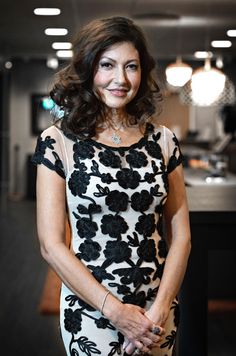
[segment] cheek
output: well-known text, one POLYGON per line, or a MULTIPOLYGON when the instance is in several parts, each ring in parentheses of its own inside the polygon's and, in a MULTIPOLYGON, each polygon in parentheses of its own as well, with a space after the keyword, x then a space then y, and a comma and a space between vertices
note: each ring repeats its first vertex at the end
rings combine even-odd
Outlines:
POLYGON ((133 78, 132 83, 133 89, 137 92, 140 86, 141 82, 141 76, 136 76, 138 77, 133 78))
POLYGON ((97 72, 94 78, 94 87, 97 88, 105 86, 108 81, 108 77, 105 75, 99 72, 97 72))
POLYGON ((97 97, 100 97, 101 93, 101 81, 100 76, 98 73, 94 76, 93 85, 93 91, 97 97))

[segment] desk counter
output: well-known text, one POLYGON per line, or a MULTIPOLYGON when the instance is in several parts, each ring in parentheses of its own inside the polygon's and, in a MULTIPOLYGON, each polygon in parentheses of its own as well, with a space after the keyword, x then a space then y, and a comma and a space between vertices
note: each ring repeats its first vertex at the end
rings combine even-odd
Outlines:
POLYGON ((189 205, 192 243, 192 248, 186 273, 180 293, 180 309, 181 315, 178 340, 177 355, 182 356, 207 356, 207 327, 208 283, 207 279, 208 273, 208 251, 212 249, 224 250, 236 249, 236 187, 222 186, 209 186, 187 187, 187 194, 189 205))

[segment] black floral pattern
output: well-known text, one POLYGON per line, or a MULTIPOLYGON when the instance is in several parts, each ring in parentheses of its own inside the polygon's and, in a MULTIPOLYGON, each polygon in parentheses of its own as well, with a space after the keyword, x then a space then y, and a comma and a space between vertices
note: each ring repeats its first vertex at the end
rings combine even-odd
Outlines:
MULTIPOLYGON (((101 354, 101 350, 100 352, 96 347, 96 344, 92 341, 90 341, 86 336, 82 336, 77 340, 76 341, 78 345, 78 346, 82 353, 86 354, 87 356, 91 356, 93 354, 101 354)), ((77 353, 73 355, 80 355, 77 353)))
POLYGON ((116 177, 118 181, 118 184, 123 188, 127 189, 129 188, 134 189, 138 187, 140 179, 141 179, 140 175, 137 171, 133 171, 132 169, 125 168, 117 172, 116 177))
POLYGON ((80 245, 79 249, 80 253, 77 253, 76 256, 80 259, 82 259, 88 262, 95 260, 100 256, 101 247, 98 243, 93 241, 89 239, 87 239, 80 245))
POLYGON ((147 157, 144 153, 144 152, 136 150, 137 149, 131 149, 129 152, 129 153, 126 158, 127 161, 130 165, 131 166, 135 168, 139 168, 147 166, 148 162, 147 157))
POLYGON ((180 310, 179 305, 177 299, 174 301, 173 302, 171 308, 172 309, 174 310, 174 324, 177 328, 178 327, 180 320, 180 310))
POLYGON ((162 240, 159 240, 158 245, 158 255, 162 258, 166 258, 168 252, 167 247, 166 241, 164 239, 160 239, 162 240))
POLYGON ((104 280, 114 280, 115 278, 112 274, 107 272, 105 268, 101 266, 87 265, 88 268, 92 270, 92 273, 94 277, 95 277, 97 281, 102 282, 104 280))
POLYGON ((77 219, 76 225, 78 234, 81 238, 91 238, 95 236, 98 229, 97 223, 90 220, 92 219, 84 217, 82 218, 73 212, 74 215, 77 219))
POLYGON ((129 198, 127 194, 123 192, 119 192, 118 190, 114 190, 109 193, 105 200, 106 204, 109 208, 110 211, 117 212, 124 211, 127 209, 129 198))
POLYGON ((104 152, 100 152, 99 154, 100 162, 104 165, 108 167, 115 168, 120 168, 121 164, 121 160, 119 156, 117 155, 111 150, 106 149, 104 152))
POLYGON ((95 322, 98 328, 106 329, 109 324, 109 320, 103 317, 100 318, 95 320, 95 322))
POLYGON ((55 139, 51 138, 50 136, 46 136, 44 141, 40 135, 37 140, 37 142, 35 152, 31 159, 33 164, 43 164, 49 168, 50 169, 55 171, 63 178, 65 178, 65 173, 63 164, 57 152, 55 152, 54 148, 54 144, 56 143, 55 139), (49 160, 46 156, 46 151, 50 150, 54 159, 53 161, 49 160))
POLYGON ((69 309, 65 309, 64 313, 65 319, 64 318, 65 329, 70 332, 75 334, 79 331, 81 330, 81 323, 82 319, 80 310, 78 309, 77 308, 74 312, 70 307, 69 309))
POLYGON ((124 218, 118 215, 114 215, 110 214, 109 215, 105 215, 103 216, 101 221, 102 225, 101 226, 101 230, 103 234, 109 234, 110 237, 115 238, 121 238, 121 234, 124 234, 128 229, 128 225, 124 218))
POLYGON ((127 294, 123 297, 123 301, 124 303, 137 305, 143 308, 145 307, 146 303, 146 295, 144 291, 141 291, 137 293, 136 292, 127 294))
POLYGON ((123 241, 108 241, 105 248, 104 253, 105 257, 110 261, 112 261, 116 263, 120 263, 129 259, 130 259, 132 251, 127 242, 123 241))
POLYGON ((131 206, 135 211, 139 211, 143 212, 147 210, 152 203, 153 201, 153 196, 146 190, 142 190, 139 194, 139 192, 134 193, 131 197, 131 206))
POLYGON ((155 260, 156 256, 156 248, 154 240, 144 240, 142 241, 141 241, 140 245, 137 250, 137 253, 141 259, 142 258, 145 261, 150 262, 155 260))
POLYGON ((154 214, 149 214, 147 215, 141 215, 138 219, 138 221, 135 226, 135 230, 140 234, 146 236, 150 236, 154 233, 155 229, 155 218, 154 214))
POLYGON ((112 272, 121 276, 121 282, 125 284, 133 284, 135 288, 136 287, 142 284, 148 284, 150 281, 150 276, 153 271, 153 269, 149 267, 145 267, 133 266, 135 267, 125 268, 116 269, 112 272))
POLYGON ((162 344, 161 344, 160 348, 164 348, 168 347, 166 348, 171 349, 173 347, 176 337, 176 332, 177 331, 173 330, 172 329, 171 334, 170 334, 166 336, 165 335, 165 339, 166 341, 162 344))
MULTIPOLYGON (((103 284, 119 297, 122 302, 138 305, 144 308, 155 299, 163 273, 168 250, 163 234, 163 209, 168 193, 168 176, 183 160, 176 137, 168 129, 165 134, 168 139, 168 149, 161 147, 163 128, 154 129, 153 125, 148 125, 145 136, 135 144, 129 147, 110 147, 89 139, 81 142, 75 136, 66 138, 71 146, 70 151, 73 147, 73 158, 66 178, 65 171, 66 164, 61 159, 67 155, 61 153, 62 142, 58 144, 51 129, 40 135, 32 161, 37 164, 43 164, 55 171, 62 177, 67 179, 67 197, 73 235, 72 246, 76 257, 86 266, 97 281, 103 284), (164 152, 169 152, 169 157, 164 157, 164 152)), ((67 347, 70 356, 101 354, 110 356, 115 355, 124 355, 122 348, 124 338, 104 316, 85 301, 77 296, 71 291, 65 289, 62 305, 64 312, 64 325, 61 325, 62 333, 67 333, 65 340, 69 340, 67 347), (113 339, 106 338, 108 330, 113 339), (88 328, 93 324, 93 332, 88 328)), ((164 355, 170 356, 175 340, 177 327, 179 320, 179 310, 177 300, 172 303, 171 310, 173 317, 172 327, 166 330, 166 334, 161 346, 164 355)), ((63 285, 62 290, 67 287, 63 285)))
POLYGON ((71 191, 71 192, 74 196, 78 196, 82 194, 86 193, 87 187, 88 186, 90 181, 90 177, 87 173, 83 171, 79 171, 75 170, 76 171, 73 171, 69 180, 68 185, 71 191))
POLYGON ((163 155, 162 156, 162 151, 160 145, 154 141, 148 141, 145 147, 146 147, 146 149, 149 155, 154 158, 158 159, 162 159, 163 155))
POLYGON ((77 162, 75 163, 80 162, 81 158, 83 160, 88 159, 92 159, 94 156, 95 151, 93 146, 87 141, 78 141, 80 142, 76 142, 73 147, 74 153, 74 161, 77 162))
POLYGON ((105 183, 110 184, 113 180, 113 179, 110 173, 104 173, 101 175, 101 179, 102 183, 105 183))

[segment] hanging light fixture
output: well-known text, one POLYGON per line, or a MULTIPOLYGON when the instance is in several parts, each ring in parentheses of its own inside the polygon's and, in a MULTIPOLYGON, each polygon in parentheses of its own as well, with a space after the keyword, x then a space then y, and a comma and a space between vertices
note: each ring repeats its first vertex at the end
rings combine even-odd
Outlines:
POLYGON ((191 66, 183 62, 180 56, 178 56, 175 63, 173 63, 167 66, 166 71, 166 78, 168 83, 172 86, 177 87, 181 87, 185 85, 190 79, 192 74, 192 70, 191 66))
POLYGON ((211 67, 210 58, 206 58, 204 66, 196 70, 192 75, 191 83, 192 95, 192 99, 195 104, 201 106, 207 106, 212 104, 218 99, 220 95, 223 91, 225 86, 226 77, 223 72, 218 69, 211 67))

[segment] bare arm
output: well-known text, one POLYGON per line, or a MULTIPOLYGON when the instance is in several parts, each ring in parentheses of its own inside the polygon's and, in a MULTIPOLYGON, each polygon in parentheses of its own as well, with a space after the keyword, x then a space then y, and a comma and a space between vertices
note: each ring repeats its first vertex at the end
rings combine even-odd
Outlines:
MULTIPOLYGON (((68 248, 65 243, 65 222, 66 216, 65 203, 65 181, 59 175, 40 164, 37 174, 37 227, 42 256, 56 272, 64 283, 78 296, 96 309, 100 310, 106 290, 93 276, 89 270, 68 248)), ((123 304, 111 294, 109 294, 103 309, 105 316, 126 336, 133 341, 136 346, 146 352, 149 350, 141 345, 140 340, 146 340, 148 344, 160 340, 150 332, 153 324, 148 318, 144 316, 144 310, 138 306, 123 304)))
MULTIPOLYGON (((167 231, 167 239, 169 246, 169 251, 166 259, 164 271, 156 298, 150 309, 144 314, 157 325, 164 327, 169 314, 171 304, 178 292, 180 288, 186 269, 191 246, 190 237, 189 216, 184 182, 182 166, 178 166, 169 176, 169 192, 168 199, 165 205, 164 213, 167 231)), ((129 354, 132 354, 135 348, 134 345, 127 340, 128 345, 125 351, 129 354)))
POLYGON ((102 300, 104 296, 104 289, 93 277, 89 271, 76 257, 67 247, 65 243, 65 223, 66 219, 65 200, 65 180, 64 180, 54 172, 43 166, 39 166, 37 174, 37 228, 40 244, 42 256, 57 273, 66 285, 77 295, 83 299, 85 298, 85 292, 87 288, 92 288, 96 289, 96 293, 91 293, 86 299, 91 305, 97 309, 101 306, 102 300), (78 281, 78 279, 81 274, 85 277, 78 281))
POLYGON ((169 243, 169 249, 162 278, 157 296, 155 301, 150 309, 146 314, 152 320, 159 325, 163 326, 168 316, 171 304, 178 293, 184 277, 191 248, 190 234, 189 215, 182 166, 179 166, 169 174, 169 192, 167 201, 165 205, 164 211, 167 233, 167 239, 169 243))

